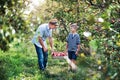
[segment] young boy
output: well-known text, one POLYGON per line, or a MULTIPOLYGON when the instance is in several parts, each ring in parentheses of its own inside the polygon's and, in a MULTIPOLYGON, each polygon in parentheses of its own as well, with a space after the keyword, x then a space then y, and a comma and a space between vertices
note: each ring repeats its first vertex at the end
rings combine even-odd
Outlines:
MULTIPOLYGON (((78 53, 80 49, 80 38, 78 32, 77 34, 77 29, 78 27, 76 23, 72 24, 70 26, 71 34, 70 32, 67 38, 67 41, 66 48, 68 52, 68 57, 71 61, 72 62, 75 64, 76 64, 76 61, 78 53)), ((72 66, 70 64, 69 67, 70 65, 70 70, 72 70, 72 66)))

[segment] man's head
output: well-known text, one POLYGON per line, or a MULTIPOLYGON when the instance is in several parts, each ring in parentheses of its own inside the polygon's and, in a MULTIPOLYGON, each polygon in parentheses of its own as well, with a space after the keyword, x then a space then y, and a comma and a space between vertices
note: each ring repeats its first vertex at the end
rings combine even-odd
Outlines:
POLYGON ((76 31, 78 27, 76 23, 72 24, 71 23, 70 28, 72 33, 76 32, 76 31))
POLYGON ((50 29, 54 29, 58 26, 57 19, 51 19, 49 22, 49 27, 50 29))

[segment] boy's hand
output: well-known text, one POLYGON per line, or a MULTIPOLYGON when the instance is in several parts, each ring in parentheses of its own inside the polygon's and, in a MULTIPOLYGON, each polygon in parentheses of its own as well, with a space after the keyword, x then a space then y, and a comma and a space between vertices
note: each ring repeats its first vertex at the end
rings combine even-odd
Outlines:
POLYGON ((68 55, 68 51, 67 49, 63 52, 67 55, 68 55))
POLYGON ((78 51, 77 50, 75 54, 78 55, 78 51))
POLYGON ((68 53, 66 51, 64 52, 67 57, 68 55, 68 53))

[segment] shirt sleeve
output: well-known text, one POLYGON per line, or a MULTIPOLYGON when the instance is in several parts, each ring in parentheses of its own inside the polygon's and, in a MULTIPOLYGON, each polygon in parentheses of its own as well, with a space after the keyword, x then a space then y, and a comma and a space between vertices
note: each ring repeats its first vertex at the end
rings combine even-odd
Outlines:
POLYGON ((36 32, 36 36, 39 37, 37 36, 43 37, 43 31, 41 27, 40 29, 40 25, 36 32))
POLYGON ((52 37, 52 30, 50 30, 50 34, 49 37, 52 37))
POLYGON ((76 42, 78 46, 80 43, 80 36, 78 34, 76 42))
POLYGON ((67 35, 66 42, 68 42, 68 37, 67 35))
POLYGON ((71 34, 69 34, 66 39, 67 44, 68 43, 69 35, 71 34))

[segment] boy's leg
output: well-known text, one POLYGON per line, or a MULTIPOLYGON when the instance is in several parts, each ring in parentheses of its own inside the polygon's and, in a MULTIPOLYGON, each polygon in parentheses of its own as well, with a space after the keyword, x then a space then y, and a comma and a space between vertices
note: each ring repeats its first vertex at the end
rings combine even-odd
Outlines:
POLYGON ((76 64, 76 60, 72 59, 71 61, 75 64, 76 64))
POLYGON ((76 64, 77 54, 76 56, 75 52, 72 53, 72 57, 71 61, 75 64, 76 64))
POLYGON ((75 53, 77 52, 73 51, 72 50, 71 55, 72 56, 71 60, 73 64, 71 66, 73 71, 76 71, 77 69, 76 63, 77 55, 75 53))
MULTIPOLYGON (((68 57, 71 61, 72 59, 71 51, 68 51, 68 57)), ((69 63, 69 70, 72 70, 72 67, 69 63)))
POLYGON ((44 70, 44 59, 43 52, 42 48, 39 47, 35 45, 36 50, 38 58, 38 62, 40 70, 44 70))

